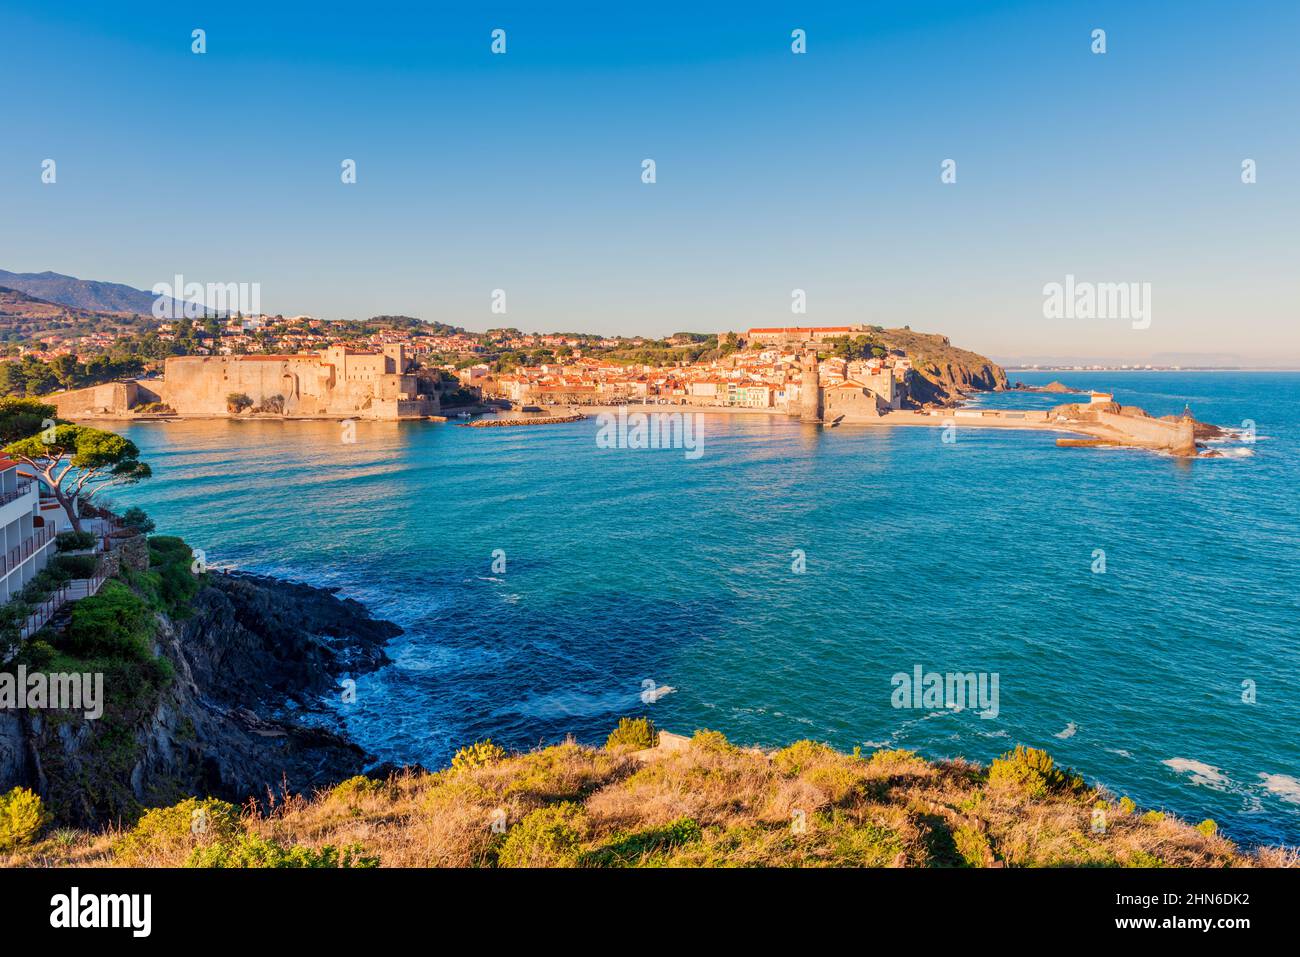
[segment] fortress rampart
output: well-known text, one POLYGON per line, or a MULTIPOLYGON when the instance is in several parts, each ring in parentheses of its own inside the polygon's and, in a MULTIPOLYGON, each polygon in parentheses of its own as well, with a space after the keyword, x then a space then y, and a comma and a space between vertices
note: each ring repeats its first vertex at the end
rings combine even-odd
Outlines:
POLYGON ((248 397, 252 410, 295 417, 338 416, 390 419, 422 417, 437 414, 440 408, 438 379, 412 371, 403 346, 394 344, 377 353, 361 352, 335 345, 318 353, 295 355, 188 356, 166 359, 163 380, 146 388, 139 382, 114 383, 60 394, 54 400, 60 416, 125 414, 144 403, 161 401, 180 415, 228 415, 230 396, 248 397))

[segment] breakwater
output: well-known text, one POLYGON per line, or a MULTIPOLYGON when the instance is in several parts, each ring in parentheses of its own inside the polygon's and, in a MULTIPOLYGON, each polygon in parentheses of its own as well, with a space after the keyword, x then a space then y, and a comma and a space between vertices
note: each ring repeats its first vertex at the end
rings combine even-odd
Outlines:
POLYGON ((580 421, 586 418, 582 413, 563 416, 540 416, 529 418, 483 420, 462 424, 462 427, 477 428, 516 426, 558 424, 580 421))

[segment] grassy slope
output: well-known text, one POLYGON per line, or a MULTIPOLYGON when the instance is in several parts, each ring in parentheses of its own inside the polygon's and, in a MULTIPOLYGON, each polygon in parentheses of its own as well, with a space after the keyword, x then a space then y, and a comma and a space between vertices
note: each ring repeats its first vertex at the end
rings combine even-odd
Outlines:
POLYGON ((1223 837, 1157 813, 1143 814, 1053 770, 1045 776, 1017 761, 995 762, 993 773, 964 761, 928 762, 902 750, 851 756, 805 741, 771 754, 734 748, 715 732, 700 732, 683 750, 634 754, 629 747, 587 748, 571 743, 432 773, 401 772, 380 783, 360 777, 310 799, 290 798, 269 814, 246 813, 222 833, 191 834, 189 808, 176 815, 171 837, 141 825, 133 835, 60 831, 9 857, 8 864, 50 866, 183 866, 199 846, 226 841, 256 848, 350 848, 387 866, 1271 866, 1296 864, 1296 852, 1270 848, 1245 854, 1223 837), (1092 829, 1096 806, 1104 807, 1105 831, 1092 829))

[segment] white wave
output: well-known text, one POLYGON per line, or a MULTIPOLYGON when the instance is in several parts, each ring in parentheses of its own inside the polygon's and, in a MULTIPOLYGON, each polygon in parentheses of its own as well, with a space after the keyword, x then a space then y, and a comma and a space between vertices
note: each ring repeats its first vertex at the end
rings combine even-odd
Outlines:
POLYGON ((1264 781, 1264 787, 1270 792, 1278 796, 1283 800, 1292 803, 1300 804, 1300 779, 1291 776, 1279 774, 1270 774, 1262 772, 1257 776, 1264 781))
POLYGON ((1067 739, 1074 736, 1077 732, 1077 725, 1072 721, 1067 723, 1067 727, 1053 736, 1059 739, 1067 739))
POLYGON ((1193 784, 1221 790, 1226 789, 1232 782, 1217 768, 1196 760, 1181 758, 1170 758, 1161 763, 1177 772, 1188 774, 1193 784))

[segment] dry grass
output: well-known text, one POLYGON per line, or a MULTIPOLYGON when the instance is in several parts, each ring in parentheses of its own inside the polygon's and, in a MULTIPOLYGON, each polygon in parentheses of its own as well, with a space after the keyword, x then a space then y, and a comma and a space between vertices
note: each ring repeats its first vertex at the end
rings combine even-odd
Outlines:
POLYGON ((719 734, 698 734, 690 747, 638 755, 566 744, 431 774, 400 772, 382 782, 356 778, 325 793, 277 800, 269 813, 246 808, 238 815, 216 818, 223 825, 194 833, 176 824, 191 812, 156 815, 152 830, 56 831, 0 860, 9 866, 184 866, 196 848, 232 838, 228 828, 290 848, 352 848, 388 867, 468 867, 513 864, 560 866, 1298 866, 1300 852, 1274 847, 1246 854, 1223 837, 1167 816, 1141 814, 1091 789, 1055 784, 1045 793, 1011 775, 994 775, 967 761, 929 762, 903 750, 851 756, 808 741, 768 754, 733 748, 719 734))

